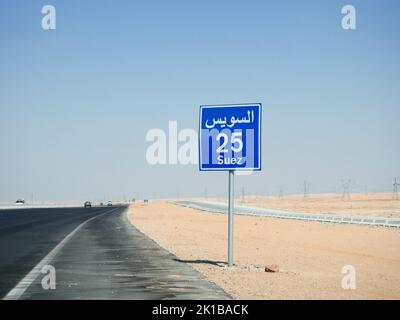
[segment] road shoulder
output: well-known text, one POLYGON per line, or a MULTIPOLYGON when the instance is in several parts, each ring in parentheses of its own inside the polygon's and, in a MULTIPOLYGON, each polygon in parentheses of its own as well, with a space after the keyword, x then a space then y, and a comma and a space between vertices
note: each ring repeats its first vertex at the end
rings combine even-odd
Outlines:
POLYGON ((230 297, 220 288, 206 280, 202 274, 196 271, 187 264, 180 262, 174 255, 162 248, 133 226, 127 221, 125 208, 116 208, 117 210, 88 221, 63 247, 52 262, 56 275, 56 290, 44 290, 41 282, 45 277, 39 277, 25 292, 21 299, 65 299, 69 300, 84 299, 153 299, 157 300, 166 299, 229 299, 230 297))

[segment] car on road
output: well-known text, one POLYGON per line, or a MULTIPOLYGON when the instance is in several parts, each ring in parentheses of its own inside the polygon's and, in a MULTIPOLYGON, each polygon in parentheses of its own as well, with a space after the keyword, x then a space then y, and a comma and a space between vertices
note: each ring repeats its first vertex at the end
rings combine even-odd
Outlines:
POLYGON ((112 202, 110 201, 108 201, 107 206, 110 207, 112 206, 112 202))
POLYGON ((90 201, 86 201, 84 204, 85 209, 86 208, 88 208, 92 207, 92 205, 90 201))
POLYGON ((21 205, 25 204, 25 200, 23 199, 17 199, 15 203, 17 205, 21 205))

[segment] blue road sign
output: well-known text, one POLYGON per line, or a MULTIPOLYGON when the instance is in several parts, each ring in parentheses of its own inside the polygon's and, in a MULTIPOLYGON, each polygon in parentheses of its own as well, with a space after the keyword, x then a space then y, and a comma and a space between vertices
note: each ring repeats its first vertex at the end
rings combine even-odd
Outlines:
POLYGON ((261 104, 257 103, 253 104, 219 105, 200 106, 199 129, 199 167, 201 171, 257 170, 261 170, 261 104))

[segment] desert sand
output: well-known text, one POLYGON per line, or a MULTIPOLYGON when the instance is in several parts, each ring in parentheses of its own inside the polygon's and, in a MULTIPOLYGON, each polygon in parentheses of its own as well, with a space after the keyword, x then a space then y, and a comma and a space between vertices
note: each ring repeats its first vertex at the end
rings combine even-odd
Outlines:
POLYGON ((340 225, 328 223, 296 221, 261 217, 235 216, 234 237, 234 258, 235 266, 231 269, 226 268, 227 250, 227 215, 208 213, 178 206, 174 204, 161 201, 147 204, 138 203, 130 207, 128 214, 130 220, 135 226, 184 262, 190 264, 236 299, 400 299, 400 230, 391 228, 349 225, 340 225), (342 268, 347 265, 354 266, 356 273, 355 281, 356 289, 343 289, 341 284, 343 279, 342 268), (265 272, 265 266, 278 266, 279 272, 265 272))

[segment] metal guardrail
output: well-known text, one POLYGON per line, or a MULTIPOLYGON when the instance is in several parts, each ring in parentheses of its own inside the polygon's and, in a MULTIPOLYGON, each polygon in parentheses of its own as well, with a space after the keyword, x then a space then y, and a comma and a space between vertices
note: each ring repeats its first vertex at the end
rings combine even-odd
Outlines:
MULTIPOLYGON (((235 214, 254 216, 262 216, 287 219, 310 221, 314 221, 336 223, 347 224, 368 225, 400 228, 400 218, 370 217, 322 214, 300 213, 292 212, 270 209, 244 206, 235 206, 234 210, 235 214)), ((209 212, 222 213, 227 214, 227 205, 221 203, 213 202, 189 201, 176 201, 175 204, 200 210, 209 212)))

